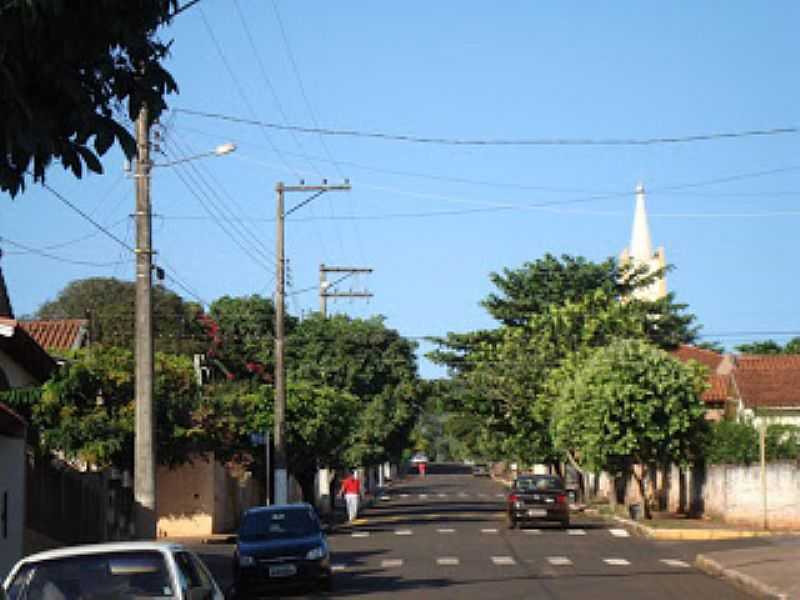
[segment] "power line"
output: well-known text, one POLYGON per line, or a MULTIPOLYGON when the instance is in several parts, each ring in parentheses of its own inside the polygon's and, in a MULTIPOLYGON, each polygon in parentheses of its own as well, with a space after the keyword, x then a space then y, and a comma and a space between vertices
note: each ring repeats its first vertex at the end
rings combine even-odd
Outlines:
POLYGON ((192 163, 185 163, 176 165, 175 173, 187 189, 195 198, 206 212, 227 236, 260 267, 272 274, 272 271, 263 257, 255 254, 236 237, 225 223, 227 219, 219 207, 214 204, 214 200, 209 196, 207 192, 198 185, 199 193, 194 189, 192 184, 197 182, 192 182, 182 172, 181 168, 192 167, 192 163), (213 205, 220 214, 216 216, 210 207, 207 204, 213 205), (202 196, 206 196, 204 201, 202 196))
POLYGON ((63 203, 82 217, 107 236, 132 253, 135 253, 134 248, 129 245, 96 221, 54 189, 46 183, 40 184, 63 203))
POLYGON ((130 262, 130 259, 126 260, 107 262, 97 262, 84 260, 64 258, 50 253, 43 250, 26 245, 9 239, 5 237, 0 237, 0 241, 7 243, 15 247, 20 248, 29 253, 60 262, 74 265, 100 267, 111 267, 130 262))
POLYGON ((227 115, 182 108, 176 108, 174 112, 279 130, 330 136, 365 138, 399 142, 463 146, 642 146, 698 142, 791 134, 800 133, 800 128, 792 127, 783 127, 767 129, 760 129, 678 136, 642 138, 566 138, 470 139, 435 137, 395 134, 383 132, 286 125, 227 115))
MULTIPOLYGON (((200 7, 199 11, 208 34, 211 39, 216 50, 235 86, 239 95, 250 113, 254 118, 256 114, 249 101, 245 92, 228 61, 205 15, 204 11, 200 7)), ((295 169, 290 166, 283 155, 272 140, 266 133, 263 127, 261 129, 262 134, 274 152, 285 165, 288 170, 297 174, 295 169)))

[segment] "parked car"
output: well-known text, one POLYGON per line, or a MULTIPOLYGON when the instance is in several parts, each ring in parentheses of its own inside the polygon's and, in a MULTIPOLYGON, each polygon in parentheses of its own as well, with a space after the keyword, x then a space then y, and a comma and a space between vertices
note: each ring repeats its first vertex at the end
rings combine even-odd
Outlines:
POLYGON ((509 528, 514 528, 519 525, 535 521, 558 521, 564 529, 569 526, 570 518, 568 495, 563 481, 560 477, 552 475, 531 475, 521 476, 516 479, 508 496, 507 509, 507 521, 509 528))
POLYGON ((313 584, 329 592, 333 587, 333 579, 328 542, 315 511, 311 505, 305 504, 277 505, 251 508, 244 513, 239 531, 233 560, 234 582, 233 595, 238 598, 256 597, 278 586, 289 584, 313 584))
POLYGON ((472 466, 472 472, 473 476, 490 476, 489 466, 485 463, 477 463, 472 466))
POLYGON ((411 459, 410 463, 415 464, 424 463, 428 463, 429 461, 428 457, 423 453, 416 453, 411 459))
POLYGON ((167 597, 179 600, 224 600, 224 595, 206 566, 197 556, 182 545, 162 542, 118 542, 112 543, 67 547, 34 554, 23 559, 14 566, 3 584, 8 600, 67 600, 81 598, 112 598, 116 600, 138 599, 152 597, 167 597))

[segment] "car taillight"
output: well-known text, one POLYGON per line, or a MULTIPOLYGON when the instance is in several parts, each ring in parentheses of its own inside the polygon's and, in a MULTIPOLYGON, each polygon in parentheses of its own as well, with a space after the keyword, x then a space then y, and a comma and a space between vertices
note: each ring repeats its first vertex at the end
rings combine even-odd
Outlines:
POLYGON ((513 503, 517 502, 518 499, 517 495, 513 494, 512 494, 508 496, 508 501, 509 503, 513 503))
POLYGON ((560 504, 565 504, 567 501, 567 496, 563 494, 559 494, 556 499, 557 503, 560 504))

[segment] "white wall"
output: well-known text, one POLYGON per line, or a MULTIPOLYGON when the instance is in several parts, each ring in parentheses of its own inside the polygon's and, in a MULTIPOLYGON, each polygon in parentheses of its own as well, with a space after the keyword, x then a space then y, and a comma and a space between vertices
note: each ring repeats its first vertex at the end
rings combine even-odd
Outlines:
POLYGON ((7 535, 3 533, 2 523, 0 523, 0 582, 4 579, 16 561, 22 557, 24 524, 25 520, 25 443, 24 439, 0 435, 0 513, 3 509, 4 495, 7 494, 7 535))

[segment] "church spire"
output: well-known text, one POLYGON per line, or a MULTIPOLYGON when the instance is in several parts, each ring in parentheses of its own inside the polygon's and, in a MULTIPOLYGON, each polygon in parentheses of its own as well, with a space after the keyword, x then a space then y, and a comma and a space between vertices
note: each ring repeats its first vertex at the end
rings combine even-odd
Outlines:
MULTIPOLYGON (((7 289, 2 271, 2 266, 0 263, 0 317, 13 319, 14 317, 7 289)), ((2 259, 2 249, 0 249, 0 259, 2 259)))
MULTIPOLYGON (((640 183, 636 186, 636 201, 630 246, 624 249, 620 256, 620 263, 629 264, 635 268, 646 267, 650 273, 665 269, 666 265, 664 250, 661 246, 654 253, 646 210, 644 186, 640 183)), ((647 287, 635 289, 633 296, 642 300, 655 301, 667 295, 666 279, 663 275, 647 287)))
POLYGON ((629 253, 631 258, 637 261, 649 261, 653 255, 651 236, 646 212, 645 197, 645 190, 643 185, 639 183, 636 188, 636 201, 629 253))

